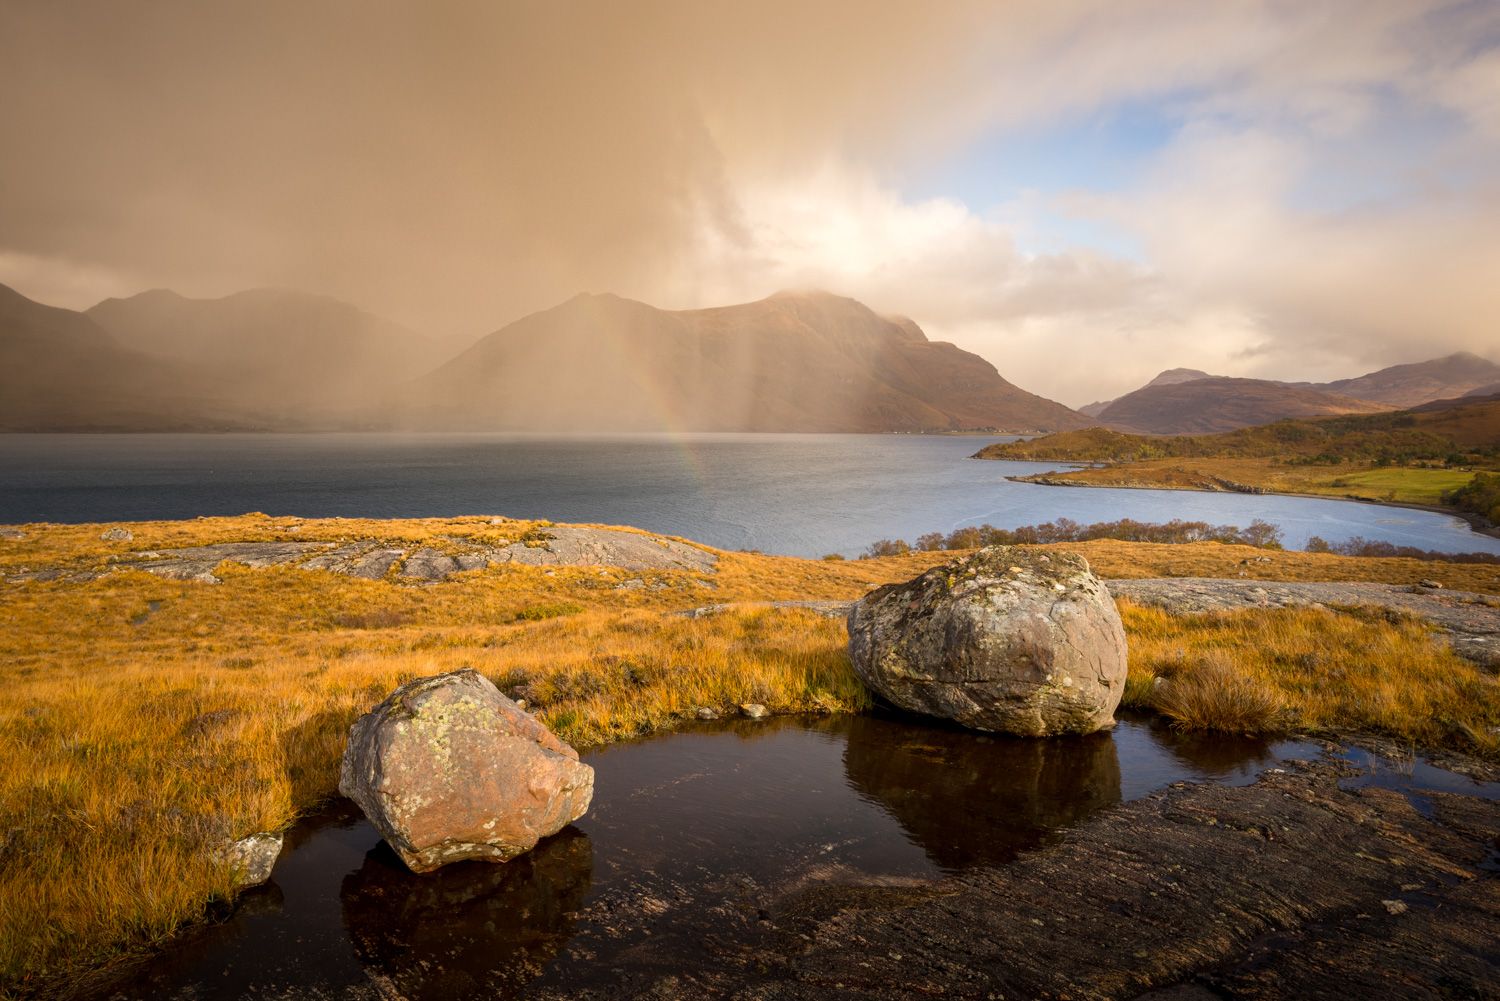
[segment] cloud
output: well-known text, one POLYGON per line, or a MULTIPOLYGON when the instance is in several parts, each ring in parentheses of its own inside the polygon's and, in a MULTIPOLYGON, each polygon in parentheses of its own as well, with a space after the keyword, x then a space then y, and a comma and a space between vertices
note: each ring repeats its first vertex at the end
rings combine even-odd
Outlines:
POLYGON ((1121 393, 1163 368, 1184 365, 1235 374, 1322 377, 1461 348, 1488 349, 1499 243, 1487 225, 1500 205, 1500 7, 1471 0, 1202 4, 1180 0, 911 4, 873 0, 603 4, 270 2, 239 7, 170 0, 144 5, 65 1, 0 6, 0 131, 8 151, 0 186, 0 278, 44 299, 82 307, 133 282, 205 296, 257 285, 292 285, 339 296, 425 331, 474 336, 583 290, 607 290, 679 307, 755 298, 785 286, 824 286, 912 316, 933 334, 986 354, 1012 381, 1073 403, 1121 393), (992 201, 907 195, 910 179, 1043 127, 1062 130, 1145 105, 1173 131, 1136 180, 1102 190, 995 191, 992 201), (1090 226, 1122 239, 1090 241, 1090 226))

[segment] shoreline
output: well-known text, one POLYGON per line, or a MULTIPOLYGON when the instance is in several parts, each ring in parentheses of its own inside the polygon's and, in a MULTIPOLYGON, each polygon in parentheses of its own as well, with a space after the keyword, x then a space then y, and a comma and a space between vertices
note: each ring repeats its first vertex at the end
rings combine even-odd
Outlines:
MULTIPOLYGON (((1500 526, 1477 514, 1437 505, 1427 505, 1410 502, 1384 501, 1350 495, 1337 496, 1269 490, 1254 490, 1212 489, 1204 487, 1141 483, 1094 483, 1056 479, 1038 479, 1052 473, 1033 474, 1006 476, 1007 481, 1034 485, 1096 489, 1149 490, 1236 494, 1248 496, 1270 496, 1343 502, 1416 510, 1446 515, 1466 522, 1475 534, 1500 539, 1500 526)), ((1108 465, 1094 465, 1079 463, 1080 468, 1108 468, 1108 465)), ((1030 461, 1026 460, 984 460, 989 461, 1030 461)))

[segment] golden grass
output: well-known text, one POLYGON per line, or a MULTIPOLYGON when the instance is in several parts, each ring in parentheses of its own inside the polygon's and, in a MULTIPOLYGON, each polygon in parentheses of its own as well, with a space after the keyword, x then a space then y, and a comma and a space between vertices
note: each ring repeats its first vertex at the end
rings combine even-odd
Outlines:
POLYGON ((1445 644, 1435 643, 1429 627, 1418 620, 1383 613, 1299 608, 1172 616, 1160 610, 1120 602, 1130 642, 1130 660, 1125 705, 1159 711, 1184 728, 1256 732, 1301 731, 1332 734, 1358 732, 1384 735, 1424 747, 1451 747, 1493 759, 1500 758, 1500 679, 1454 654, 1445 644))
POLYGON ((93 636, 53 636, 45 654, 38 644, 14 657, 7 691, 0 701, 0 731, 9 750, 0 767, 0 823, 8 833, 0 879, 0 984, 48 980, 61 973, 103 964, 122 948, 156 944, 211 900, 229 896, 228 873, 209 859, 211 846, 256 830, 281 829, 334 790, 344 741, 351 721, 405 679, 473 666, 504 686, 525 685, 544 722, 579 747, 650 732, 708 705, 728 710, 740 702, 761 702, 776 712, 858 712, 869 700, 847 665, 842 622, 795 610, 738 610, 697 620, 642 611, 590 611, 503 627, 326 629, 278 647, 269 635, 253 646, 234 625, 209 612, 187 614, 186 628, 121 625, 137 602, 119 591, 88 603, 87 615, 99 625, 93 636), (118 635, 127 628, 154 634, 136 647, 118 635), (163 639, 168 629, 186 642, 163 639))
MULTIPOLYGON (((283 828, 333 792, 348 724, 402 681, 467 665, 506 687, 522 686, 543 720, 567 740, 584 747, 673 726, 699 707, 761 702, 776 712, 861 710, 869 698, 848 667, 843 623, 798 610, 743 607, 700 619, 673 613, 703 604, 857 597, 876 584, 906 579, 959 553, 921 553, 870 561, 822 561, 722 552, 718 574, 512 567, 474 571, 428 587, 364 580, 287 567, 259 570, 222 564, 217 585, 168 580, 131 570, 92 581, 0 585, 0 806, 0 993, 30 993, 159 942, 230 892, 229 875, 208 853, 214 844, 260 830, 283 828), (653 586, 616 589, 621 580, 640 577, 653 586)), ((1303 726, 1375 728, 1425 742, 1481 746, 1484 724, 1495 725, 1493 685, 1448 655, 1437 655, 1420 627, 1298 612, 1310 617, 1271 648, 1316 653, 1292 674, 1270 654, 1244 656, 1277 684, 1303 726), (1384 678, 1375 708, 1327 704, 1359 672, 1384 678), (1386 651, 1370 662, 1343 660, 1341 647, 1386 651)), ((0 543, 0 568, 103 565, 110 553, 278 537, 298 540, 376 538, 433 544, 471 534, 515 538, 519 528, 478 519, 364 522, 300 521, 254 517, 132 524, 133 542, 100 543, 101 526, 29 526, 25 541, 0 543)), ((1104 576, 1209 575, 1403 581, 1438 575, 1451 585, 1500 593, 1500 568, 1278 553, 1273 564, 1241 564, 1265 551, 1210 543, 1179 546, 1099 542, 1076 545, 1104 576)), ((1249 651, 1282 628, 1278 618, 1172 620, 1148 610, 1128 609, 1134 694, 1183 649, 1249 651)))

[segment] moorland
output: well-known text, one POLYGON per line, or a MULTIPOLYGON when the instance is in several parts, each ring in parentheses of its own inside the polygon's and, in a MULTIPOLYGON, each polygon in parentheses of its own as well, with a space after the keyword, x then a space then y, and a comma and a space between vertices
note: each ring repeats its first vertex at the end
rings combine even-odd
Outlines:
MULTIPOLYGON (((306 520, 251 515, 175 522, 16 526, 0 544, 0 602, 8 627, 0 637, 0 738, 9 749, 0 768, 0 817, 5 865, 0 870, 0 992, 37 993, 80 982, 164 941, 234 895, 232 875, 211 848, 248 832, 283 829, 335 793, 339 757, 351 721, 403 680, 469 666, 484 673, 566 740, 583 749, 676 726, 704 707, 728 713, 752 701, 780 714, 864 712, 872 701, 848 665, 844 622, 820 603, 848 602, 880 584, 909 578, 955 555, 920 551, 866 560, 812 560, 713 550, 676 540, 704 556, 696 565, 656 568, 520 560, 461 569, 455 555, 504 544, 546 551, 559 526, 484 517, 398 521, 306 520), (224 559, 207 578, 179 579, 147 568, 175 566, 171 552, 229 543, 348 547, 375 545, 400 555, 373 578, 290 563, 251 565, 224 559), (415 574, 448 558, 450 573, 415 574)), ((1180 616, 1121 601, 1131 652, 1126 705, 1160 714, 1182 727, 1265 733, 1370 734, 1492 762, 1500 760, 1500 678, 1451 651, 1421 620, 1386 611, 1306 606, 1180 616)), ((1229 543, 1149 544, 1100 539, 1069 544, 1105 578, 1212 577, 1257 580, 1383 581, 1412 588, 1433 578, 1488 603, 1500 595, 1500 566, 1289 552, 1229 543)))

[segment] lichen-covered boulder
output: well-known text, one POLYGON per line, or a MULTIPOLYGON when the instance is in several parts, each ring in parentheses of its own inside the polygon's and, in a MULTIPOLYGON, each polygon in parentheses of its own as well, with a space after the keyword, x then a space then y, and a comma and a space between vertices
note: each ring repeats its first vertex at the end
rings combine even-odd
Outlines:
POLYGON ((593 793, 593 769, 579 761, 575 751, 498 691, 490 681, 471 669, 407 682, 353 725, 341 767, 340 791, 354 801, 413 872, 424 872, 465 858, 503 862, 531 849, 541 838, 554 834, 586 812, 593 793))
POLYGON ((1027 736, 1090 732, 1112 726, 1126 677, 1126 641, 1123 626, 1111 597, 1080 555, 997 546, 939 567, 907 583, 884 586, 855 603, 849 614, 850 655, 857 674, 876 692, 898 708, 956 721, 977 729, 1027 736))

